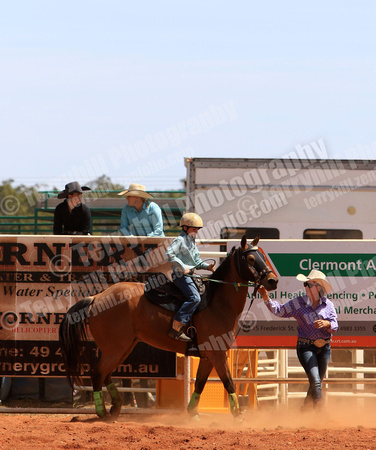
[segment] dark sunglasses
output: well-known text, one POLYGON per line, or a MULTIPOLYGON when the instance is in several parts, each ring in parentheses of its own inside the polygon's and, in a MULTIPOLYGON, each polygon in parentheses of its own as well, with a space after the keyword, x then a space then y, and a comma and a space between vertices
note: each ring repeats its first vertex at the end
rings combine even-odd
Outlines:
POLYGON ((304 287, 307 287, 311 288, 315 286, 317 286, 317 285, 316 283, 308 282, 304 282, 304 287))

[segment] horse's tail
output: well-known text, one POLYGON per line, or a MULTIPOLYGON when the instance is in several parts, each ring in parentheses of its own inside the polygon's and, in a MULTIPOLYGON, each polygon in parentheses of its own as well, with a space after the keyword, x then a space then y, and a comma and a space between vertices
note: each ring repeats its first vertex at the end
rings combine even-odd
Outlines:
POLYGON ((67 379, 72 387, 75 381, 78 384, 82 384, 81 363, 82 365, 81 357, 83 350, 84 344, 87 340, 86 320, 89 316, 89 309, 94 300, 92 296, 79 301, 68 310, 59 328, 59 338, 61 345, 62 353, 65 366, 67 379))

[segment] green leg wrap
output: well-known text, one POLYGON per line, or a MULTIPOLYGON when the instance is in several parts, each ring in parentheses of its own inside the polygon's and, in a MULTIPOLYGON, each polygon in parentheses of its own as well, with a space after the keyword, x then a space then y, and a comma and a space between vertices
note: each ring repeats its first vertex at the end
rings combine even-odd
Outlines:
POLYGON ((233 393, 228 395, 230 406, 231 413, 236 417, 237 416, 241 413, 236 393, 233 393))
POLYGON ((93 394, 94 401, 95 403, 95 407, 97 415, 101 418, 103 418, 107 416, 107 414, 103 398, 103 391, 94 391, 93 394))
POLYGON ((198 394, 195 392, 193 392, 187 408, 188 411, 191 416, 194 416, 198 414, 197 410, 200 399, 200 394, 198 394))
POLYGON ((112 400, 112 404, 115 408, 119 408, 122 406, 122 402, 121 397, 114 383, 113 382, 106 386, 106 388, 110 395, 112 400))

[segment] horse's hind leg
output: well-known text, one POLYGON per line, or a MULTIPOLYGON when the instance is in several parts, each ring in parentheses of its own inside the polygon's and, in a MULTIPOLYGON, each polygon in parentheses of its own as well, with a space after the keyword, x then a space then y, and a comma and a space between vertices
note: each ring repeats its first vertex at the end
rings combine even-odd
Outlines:
POLYGON ((236 396, 235 388, 228 363, 227 356, 226 352, 214 351, 216 352, 211 353, 209 357, 211 360, 216 370, 218 375, 222 382, 228 394, 229 401, 230 405, 230 410, 234 417, 238 417, 241 413, 240 407, 238 401, 237 394, 236 396))
POLYGON ((112 405, 110 410, 110 414, 113 418, 117 418, 119 416, 123 402, 120 394, 116 386, 112 381, 111 377, 111 373, 105 378, 104 382, 107 390, 111 397, 111 403, 112 405))
POLYGON ((104 383, 111 397, 112 407, 110 411, 111 416, 115 418, 119 415, 122 403, 121 397, 116 387, 111 379, 111 374, 119 364, 123 362, 126 357, 130 354, 135 344, 134 342, 125 352, 120 355, 120 354, 108 356, 103 350, 99 361, 93 369, 92 376, 93 391, 96 413, 101 419, 109 415, 106 409, 102 389, 104 383))
POLYGON ((102 387, 106 378, 116 367, 116 363, 108 360, 107 361, 103 354, 93 369, 91 377, 92 379, 93 391, 93 395, 95 406, 96 413, 100 418, 104 418, 109 415, 106 409, 104 400, 102 387))
POLYGON ((195 389, 192 395, 189 403, 187 409, 191 417, 198 417, 198 405, 200 400, 200 396, 203 390, 209 375, 213 367, 213 365, 211 361, 207 359, 201 359, 200 360, 198 369, 196 375, 195 389))

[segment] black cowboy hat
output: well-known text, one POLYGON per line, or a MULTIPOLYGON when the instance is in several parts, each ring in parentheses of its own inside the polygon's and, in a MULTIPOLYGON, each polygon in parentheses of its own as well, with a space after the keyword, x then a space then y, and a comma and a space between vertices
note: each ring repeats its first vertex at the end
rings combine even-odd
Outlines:
POLYGON ((72 182, 65 185, 65 189, 59 193, 57 197, 60 199, 68 197, 68 195, 72 194, 76 192, 79 193, 83 193, 83 191, 91 191, 90 187, 84 186, 80 186, 80 184, 76 181, 72 182))

